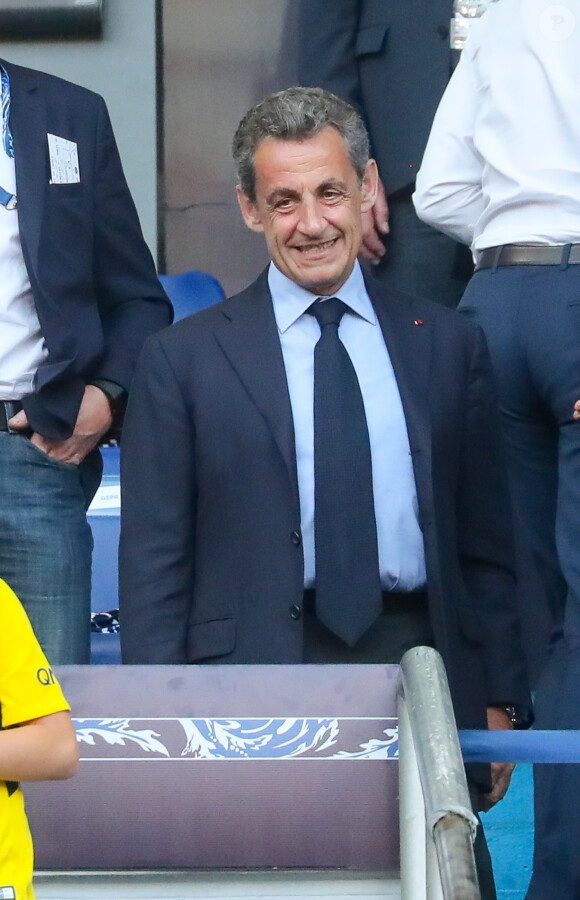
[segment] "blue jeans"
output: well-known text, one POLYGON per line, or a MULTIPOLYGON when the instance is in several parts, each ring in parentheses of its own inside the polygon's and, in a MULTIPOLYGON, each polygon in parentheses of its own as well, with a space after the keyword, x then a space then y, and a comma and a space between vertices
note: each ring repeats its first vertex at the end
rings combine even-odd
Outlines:
POLYGON ((84 664, 90 662, 90 591, 92 538, 85 512, 87 501, 83 487, 83 468, 53 460, 23 436, 0 432, 0 575, 15 591, 27 611, 38 639, 51 664, 84 664))

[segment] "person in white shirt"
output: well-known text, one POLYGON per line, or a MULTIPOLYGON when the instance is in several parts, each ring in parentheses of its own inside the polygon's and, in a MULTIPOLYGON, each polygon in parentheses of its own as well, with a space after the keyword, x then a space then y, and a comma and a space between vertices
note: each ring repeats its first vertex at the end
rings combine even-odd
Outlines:
MULTIPOLYGON (((538 728, 578 728, 580 724, 580 667, 577 661, 580 649, 580 431, 573 414, 580 378, 580 10, 573 0, 554 4, 543 0, 498 0, 472 29, 460 62, 438 109, 418 177, 414 203, 421 219, 472 246, 476 270, 458 309, 481 324, 486 333, 494 366, 523 555, 541 587, 553 626, 551 655, 538 687, 536 715, 538 728)), ((580 824, 577 798, 580 776, 578 766, 541 766, 536 771, 536 839, 534 872, 527 898, 571 900, 580 896, 580 862, 575 845, 580 824)), ((538 611, 528 609, 527 628, 534 629, 538 611)))
POLYGON ((18 595, 29 616, 41 646, 53 664, 82 664, 90 662, 90 606, 92 537, 85 512, 99 484, 102 466, 98 445, 113 425, 118 429, 138 352, 146 336, 172 321, 170 304, 160 285, 122 169, 105 102, 99 95, 59 78, 0 60, 0 575, 18 595))

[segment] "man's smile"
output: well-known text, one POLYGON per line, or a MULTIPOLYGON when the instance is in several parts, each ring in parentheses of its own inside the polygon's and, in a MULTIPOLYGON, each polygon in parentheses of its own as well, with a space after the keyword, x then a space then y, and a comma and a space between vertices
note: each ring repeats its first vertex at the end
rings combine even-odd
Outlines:
POLYGON ((317 255, 325 252, 335 246, 336 242, 338 241, 338 237, 323 242, 303 244, 295 247, 299 252, 305 255, 317 255))

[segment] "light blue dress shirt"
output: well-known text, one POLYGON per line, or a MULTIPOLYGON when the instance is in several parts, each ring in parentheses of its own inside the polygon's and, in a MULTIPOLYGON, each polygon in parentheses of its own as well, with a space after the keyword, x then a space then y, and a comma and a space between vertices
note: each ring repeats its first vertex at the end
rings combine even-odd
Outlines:
MULTIPOLYGON (((336 295, 349 307, 339 325, 339 335, 351 358, 359 381, 368 425, 372 460, 374 503, 377 529, 381 582, 384 590, 408 591, 423 587, 426 581, 423 539, 418 523, 417 496, 406 424, 396 379, 380 326, 366 289, 360 266, 356 263, 351 275, 336 295)), ((314 426, 313 403, 314 375, 314 348, 320 336, 320 327, 315 318, 305 312, 315 299, 314 295, 292 282, 271 263, 268 278, 285 366, 294 423, 304 557, 304 584, 307 588, 315 586, 314 519, 314 426)))

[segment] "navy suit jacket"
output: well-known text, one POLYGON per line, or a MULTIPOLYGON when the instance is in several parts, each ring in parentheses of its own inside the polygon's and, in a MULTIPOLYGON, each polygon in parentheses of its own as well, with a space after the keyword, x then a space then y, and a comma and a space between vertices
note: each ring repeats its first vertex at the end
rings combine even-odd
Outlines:
POLYGON ((435 111, 449 79, 451 67, 449 28, 453 10, 453 0, 314 0, 301 0, 299 25, 300 41, 299 78, 303 85, 321 86, 343 97, 359 109, 369 129, 372 147, 386 191, 390 194, 414 182, 420 164, 435 111))
POLYGON ((157 279, 154 264, 144 240, 133 201, 127 187, 105 103, 99 95, 61 79, 0 60, 9 75, 11 95, 10 122, 14 145, 19 225, 23 254, 48 355, 37 374, 35 392, 22 401, 32 427, 47 437, 62 439, 72 434, 85 385, 95 378, 109 379, 128 390, 139 350, 146 336, 171 322, 171 306, 157 279), (75 142, 78 149, 80 184, 51 184, 47 133, 75 142))
MULTIPOLYGON (((293 421, 282 353, 265 273, 244 292, 180 322, 149 339, 140 358, 127 412, 122 453, 121 615, 123 659, 130 663, 301 663, 303 621, 292 617, 291 608, 303 602, 303 563, 293 421)), ((529 703, 513 598, 511 527, 492 382, 485 342, 479 328, 443 307, 380 288, 368 279, 367 285, 394 367, 407 421, 425 547, 430 613, 436 644, 446 663, 459 724, 463 727, 485 727, 485 706, 506 702, 524 706, 529 703)))

